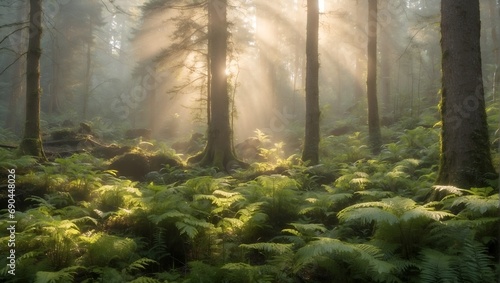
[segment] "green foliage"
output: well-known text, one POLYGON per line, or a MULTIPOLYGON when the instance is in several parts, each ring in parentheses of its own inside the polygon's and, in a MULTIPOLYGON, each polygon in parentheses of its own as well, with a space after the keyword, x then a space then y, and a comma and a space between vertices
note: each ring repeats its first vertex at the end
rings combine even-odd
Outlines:
MULTIPOLYGON (((217 172, 211 168, 186 168, 166 167, 149 175, 148 182, 139 183, 114 177, 113 172, 105 171, 105 162, 84 153, 38 166, 28 162, 20 166, 27 172, 19 176, 19 185, 35 193, 22 196, 23 207, 17 213, 16 239, 18 278, 25 282, 324 282, 489 282, 498 275, 494 263, 498 242, 499 206, 498 193, 491 188, 475 188, 464 190, 449 186, 433 186, 435 176, 436 130, 417 126, 412 130, 393 130, 391 138, 399 142, 388 143, 379 156, 369 156, 363 133, 324 138, 322 145, 327 164, 307 168, 292 157, 286 159, 268 144, 268 163, 255 164, 248 171, 240 170, 231 177, 217 172), (282 171, 273 170, 277 163, 284 167, 282 171)), ((0 271, 0 279, 8 283, 7 267, 0 271)), ((7 246, 8 237, 1 237, 0 245, 7 246)), ((265 143, 267 138, 263 133, 256 133, 265 143)), ((0 220, 0 228, 7 228, 7 222, 0 220)))
POLYGON ((37 283, 57 283, 72 282, 77 271, 78 270, 82 268, 81 266, 70 266, 72 267, 65 268, 60 270, 56 272, 52 272, 40 271, 36 273, 36 278, 34 282, 37 283))
POLYGON ((15 169, 31 167, 37 163, 36 159, 30 156, 22 155, 24 156, 17 156, 15 152, 1 148, 0 149, 0 168, 7 169, 15 169))
POLYGON ((421 270, 420 278, 421 282, 431 283, 457 282, 457 276, 456 272, 452 267, 452 257, 448 255, 435 250, 423 250, 422 253, 423 260, 421 266, 422 272, 421 270))

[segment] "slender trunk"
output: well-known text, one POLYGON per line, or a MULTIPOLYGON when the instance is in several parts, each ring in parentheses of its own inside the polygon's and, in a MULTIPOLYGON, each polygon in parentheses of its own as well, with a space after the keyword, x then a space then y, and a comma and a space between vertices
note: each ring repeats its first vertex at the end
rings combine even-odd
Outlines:
POLYGON ((319 103, 319 84, 318 86, 319 68, 318 35, 319 29, 319 7, 318 0, 307 0, 307 17, 306 60, 306 117, 305 132, 304 147, 302 155, 302 161, 310 161, 309 165, 315 165, 319 163, 319 144, 320 140, 319 127, 320 112, 319 103))
POLYGON ((86 65, 84 86, 83 93, 84 97, 83 98, 83 115, 82 115, 84 120, 87 118, 88 106, 90 96, 90 92, 91 86, 90 88, 91 80, 91 44, 89 41, 86 46, 86 65))
POLYGON ((379 120, 377 96, 377 82, 376 84, 377 76, 377 0, 368 0, 369 5, 368 18, 368 43, 367 47, 368 57, 367 86, 368 116, 369 140, 371 149, 374 154, 378 154, 380 151, 382 142, 381 140, 381 136, 379 120))
MULTIPOLYGON (((381 84, 380 89, 382 104, 381 108, 385 110, 386 114, 391 108, 390 103, 391 105, 391 92, 390 88, 391 76, 391 62, 392 40, 388 30, 386 29, 383 34, 385 38, 381 39, 381 46, 382 44, 380 55, 381 53, 381 77, 380 75, 381 80, 381 84)), ((387 29, 390 27, 385 27, 387 29)))
POLYGON ((500 76, 498 75, 500 60, 500 47, 498 38, 498 34, 499 30, 496 23, 497 22, 496 17, 497 19, 496 11, 500 12, 500 10, 497 5, 496 0, 489 0, 489 12, 491 28, 492 46, 494 55, 494 59, 495 69, 493 74, 492 89, 492 100, 495 101, 496 99, 496 94, 498 86, 498 83, 500 83, 500 76))
POLYGON ((53 57, 52 64, 52 81, 50 85, 50 92, 48 113, 53 114, 60 114, 60 99, 59 97, 62 91, 61 84, 61 58, 60 53, 59 42, 57 37, 52 39, 52 53, 53 57))
POLYGON ((45 158, 41 141, 40 124, 40 98, 41 94, 40 83, 40 68, 41 46, 42 28, 41 24, 42 16, 42 11, 41 0, 30 0, 30 15, 29 24, 30 26, 27 59, 26 100, 26 119, 25 123, 24 136, 19 147, 20 153, 26 155, 31 155, 36 157, 45 158))
POLYGON ((437 184, 452 185, 464 188, 489 185, 486 179, 492 179, 498 177, 492 165, 485 108, 483 81, 482 76, 480 42, 480 13, 478 0, 441 0, 441 29, 442 37, 441 41, 442 55, 442 92, 441 109, 442 121, 441 144, 441 157, 440 168, 437 180, 437 184))

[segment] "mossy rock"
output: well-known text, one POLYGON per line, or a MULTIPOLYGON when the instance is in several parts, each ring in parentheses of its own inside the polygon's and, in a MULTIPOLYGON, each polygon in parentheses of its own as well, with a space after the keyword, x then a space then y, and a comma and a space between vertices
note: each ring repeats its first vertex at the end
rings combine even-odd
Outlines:
POLYGON ((116 170, 118 175, 126 177, 131 179, 135 181, 143 181, 148 173, 152 171, 158 171, 166 166, 174 167, 182 167, 182 163, 178 159, 162 154, 150 155, 139 153, 130 152, 117 157, 113 160, 109 166, 109 169, 116 170))

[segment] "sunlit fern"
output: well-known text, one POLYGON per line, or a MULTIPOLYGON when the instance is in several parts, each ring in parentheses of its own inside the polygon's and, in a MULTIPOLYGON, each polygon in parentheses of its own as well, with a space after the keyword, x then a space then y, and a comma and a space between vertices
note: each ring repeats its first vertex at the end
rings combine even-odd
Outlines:
POLYGON ((383 253, 377 247, 365 244, 350 244, 336 239, 320 237, 315 240, 310 242, 305 246, 299 249, 295 255, 295 260, 294 271, 298 272, 302 269, 313 264, 321 264, 320 261, 332 261, 343 262, 349 265, 349 270, 327 270, 333 276, 343 274, 353 277, 355 276, 364 278, 366 280, 370 278, 373 279, 388 276, 396 267, 392 264, 383 260, 383 253))
POLYGON ((382 239, 388 242, 399 245, 402 253, 402 258, 408 258, 414 255, 420 247, 420 242, 425 239, 425 234, 423 233, 428 225, 436 221, 454 217, 454 215, 445 211, 435 211, 432 206, 423 206, 408 198, 395 197, 384 199, 378 202, 373 202, 359 203, 346 208, 338 213, 338 217, 340 221, 358 228, 352 228, 356 231, 364 227, 375 224, 375 230, 368 236, 377 239, 382 239))

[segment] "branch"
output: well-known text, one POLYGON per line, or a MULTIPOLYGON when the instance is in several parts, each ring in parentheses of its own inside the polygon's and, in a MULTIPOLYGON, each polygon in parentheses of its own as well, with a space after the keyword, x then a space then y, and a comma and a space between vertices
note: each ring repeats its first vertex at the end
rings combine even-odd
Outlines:
POLYGON ((27 54, 27 52, 23 52, 25 53, 20 54, 20 56, 18 57, 10 64, 4 69, 0 72, 0 76, 3 75, 6 70, 7 70, 19 60, 21 59, 23 55, 27 54))
POLYGON ((1 45, 7 38, 8 38, 15 33, 29 27, 26 26, 21 28, 20 28, 13 31, 4 37, 0 42, 1 45))
POLYGON ((17 23, 13 23, 2 25, 0 25, 0 29, 3 28, 5 28, 15 26, 26 24, 29 22, 15 22, 17 23))

